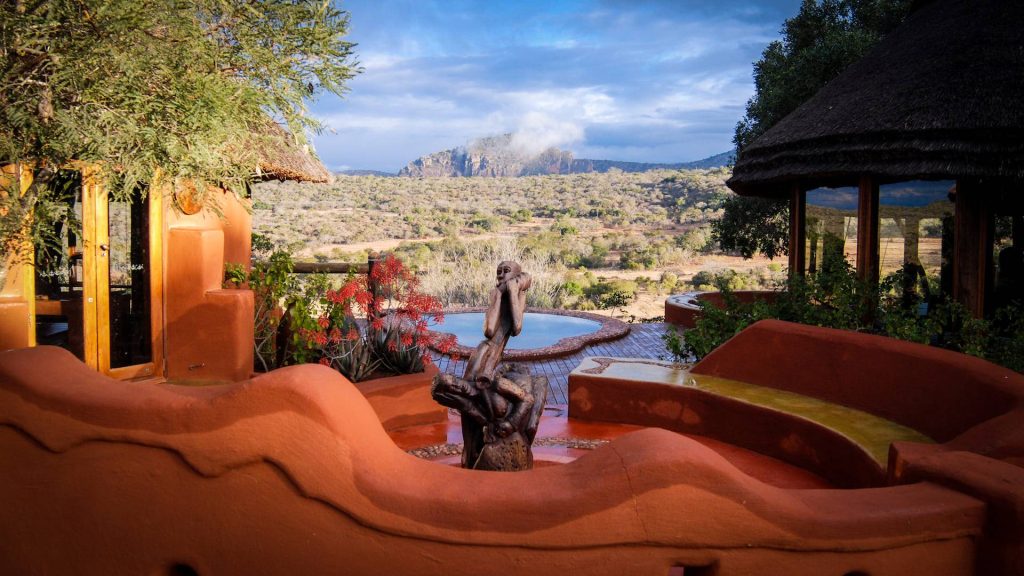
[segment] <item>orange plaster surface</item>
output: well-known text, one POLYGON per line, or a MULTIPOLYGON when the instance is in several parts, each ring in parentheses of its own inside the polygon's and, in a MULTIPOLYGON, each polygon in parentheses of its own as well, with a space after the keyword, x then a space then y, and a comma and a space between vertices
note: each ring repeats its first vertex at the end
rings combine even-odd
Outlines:
MULTIPOLYGON (((742 472, 771 486, 792 489, 833 488, 831 484, 813 473, 750 450, 705 436, 686 435, 713 450, 742 472)), ((602 440, 611 440, 644 428, 636 425, 589 421, 568 417, 567 406, 546 406, 538 432, 538 438, 602 440)), ((459 444, 463 442, 458 414, 450 414, 445 421, 427 425, 409 427, 388 431, 390 437, 403 451, 441 444, 459 444)), ((562 446, 534 446, 535 463, 566 463, 588 454, 592 450, 562 446)), ((461 461, 459 456, 435 458, 431 461, 460 465, 461 461)))
POLYGON ((213 382, 239 381, 248 378, 253 371, 253 296, 250 290, 222 289, 226 263, 240 263, 248 269, 251 257, 251 217, 244 204, 231 193, 211 191, 217 195, 221 216, 208 209, 189 216, 171 208, 166 213, 165 258, 165 285, 167 357, 167 379, 213 382))
POLYGON ((354 384, 365 397, 377 415, 385 429, 389 431, 397 429, 446 421, 448 410, 433 400, 430 390, 434 376, 438 374, 438 369, 431 364, 422 372, 368 380, 354 384))
POLYGON ((29 345, 29 330, 30 322, 29 303, 23 299, 6 297, 0 297, 0 350, 25 347, 29 345))
POLYGON ((645 429, 626 434, 570 463, 517 473, 481 472, 436 465, 406 454, 387 435, 376 413, 358 389, 334 371, 315 365, 288 367, 236 384, 194 388, 119 382, 92 372, 61 348, 41 347, 0 353, 0 511, 0 573, 161 574, 188 568, 200 574, 482 574, 658 574, 709 568, 715 574, 976 574, 977 544, 988 518, 984 504, 975 498, 929 482, 862 490, 785 490, 757 481, 702 443, 665 430, 645 429))
POLYGON ((253 367, 253 296, 250 290, 222 289, 224 258, 224 232, 218 229, 192 228, 172 228, 169 233, 167 252, 166 303, 167 378, 172 379, 218 381, 238 381, 249 377, 253 367))
MULTIPOLYGON (((709 292, 693 291, 672 295, 667 298, 665 304, 665 321, 681 328, 693 328, 701 315, 701 303, 708 303, 720 308, 724 307, 724 299, 720 292, 709 292)), ((759 301, 772 302, 778 297, 778 292, 768 291, 732 291, 732 295, 738 302, 749 303, 759 301)))
POLYGON ((893 484, 927 481, 951 487, 985 501, 989 507, 989 518, 985 535, 980 542, 978 574, 1024 574, 1024 375, 974 357, 932 347, 864 334, 768 320, 756 323, 727 342, 693 367, 692 372, 734 379, 803 394, 864 410, 923 432, 940 443, 932 445, 898 441, 891 446, 886 482, 893 484))

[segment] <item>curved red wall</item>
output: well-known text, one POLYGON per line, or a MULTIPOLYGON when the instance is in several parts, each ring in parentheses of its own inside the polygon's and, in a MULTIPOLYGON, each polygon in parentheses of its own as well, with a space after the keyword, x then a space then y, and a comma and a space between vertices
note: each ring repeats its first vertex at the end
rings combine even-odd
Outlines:
POLYGON ((986 522, 985 506, 974 498, 928 483, 871 490, 783 490, 754 480, 699 443, 664 430, 646 429, 621 438, 569 464, 516 473, 478 472, 429 463, 402 452, 389 439, 365 398, 339 374, 315 364, 285 368, 241 383, 202 388, 129 384, 94 374, 63 350, 44 347, 0 353, 0 510, 0 573, 165 574, 186 566, 202 575, 247 573, 472 574, 494 570, 507 574, 666 574, 673 565, 723 576, 771 571, 796 575, 866 573, 876 576, 915 573, 970 574, 975 572, 976 543, 986 522))

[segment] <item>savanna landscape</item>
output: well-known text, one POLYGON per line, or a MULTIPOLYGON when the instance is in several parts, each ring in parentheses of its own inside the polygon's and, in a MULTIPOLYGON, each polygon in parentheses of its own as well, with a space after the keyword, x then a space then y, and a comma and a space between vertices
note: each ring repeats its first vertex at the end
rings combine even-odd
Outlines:
POLYGON ((253 231, 292 253, 297 261, 364 262, 371 251, 391 251, 419 272, 424 289, 450 307, 482 304, 490 285, 495 262, 518 258, 536 279, 529 296, 532 306, 593 310, 637 321, 662 316, 664 299, 670 293, 710 286, 713 275, 729 270, 736 289, 771 286, 783 276, 784 260, 747 259, 721 251, 711 237, 710 223, 720 217, 729 192, 724 183, 730 173, 727 167, 707 169, 661 170, 511 177, 429 177, 337 176, 332 184, 266 182, 252 188, 253 231))

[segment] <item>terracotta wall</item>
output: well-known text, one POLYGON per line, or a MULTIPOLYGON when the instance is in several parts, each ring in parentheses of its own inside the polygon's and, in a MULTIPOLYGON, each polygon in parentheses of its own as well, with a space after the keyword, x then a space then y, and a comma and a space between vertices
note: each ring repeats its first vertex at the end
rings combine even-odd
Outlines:
POLYGON ((692 387, 605 377, 596 377, 574 371, 569 378, 569 416, 574 419, 657 427, 682 433, 706 436, 767 455, 817 474, 835 486, 845 488, 860 488, 883 485, 885 481, 885 470, 861 447, 841 434, 807 419, 708 392, 692 387))
POLYGON ((251 290, 222 289, 226 261, 240 263, 248 267, 251 253, 250 234, 251 218, 243 203, 227 192, 220 199, 221 217, 207 209, 195 215, 184 215, 172 207, 168 207, 165 256, 167 377, 171 379, 233 381, 245 379, 251 374, 253 365, 253 300, 251 290))
POLYGON ((25 347, 32 344, 30 329, 33 323, 29 303, 24 296, 24 277, 32 272, 28 266, 7 264, 8 268, 6 281, 0 288, 0 350, 25 347))
POLYGON ((974 357, 923 345, 848 331, 820 328, 773 320, 766 320, 754 324, 711 353, 692 368, 695 373, 713 375, 786 390, 856 408, 884 417, 922 432, 941 443, 951 440, 977 424, 1008 412, 1021 405, 1020 391, 1024 383, 1024 376, 974 357))
MULTIPOLYGON (((665 321, 682 328, 693 328, 700 317, 701 311, 700 302, 706 302, 720 308, 724 306, 724 298, 720 292, 699 292, 695 291, 671 296, 665 302, 665 321)), ((778 296, 779 292, 767 291, 735 291, 731 294, 738 302, 747 303, 758 301, 773 302, 778 296)))
MULTIPOLYGON (((249 377, 252 367, 252 296, 247 290, 221 290, 225 262, 241 263, 248 268, 251 256, 251 219, 246 200, 239 200, 231 193, 223 193, 219 198, 220 216, 209 210, 193 215, 184 215, 174 207, 172 194, 165 194, 164 247, 166 325, 155 330, 165 329, 168 377, 204 380, 239 380, 249 377)), ((6 281, 0 287, 0 350, 31 346, 32 321, 30 303, 26 300, 24 276, 31 273, 31 267, 10 265, 6 281)), ((4 175, 12 169, 4 166, 4 175)))
POLYGON ((784 389, 852 406, 893 420, 924 432, 941 443, 932 445, 896 441, 889 449, 888 483, 930 482, 950 487, 986 502, 989 509, 986 532, 979 542, 977 573, 982 574, 1024 574, 1024 375, 967 355, 894 339, 770 320, 759 322, 738 334, 695 366, 693 371, 784 389))
POLYGON ((618 439, 569 464, 516 473, 470 471, 420 460, 395 447, 363 395, 337 372, 313 364, 280 369, 247 382, 202 388, 121 383, 88 370, 63 350, 47 347, 0 353, 0 481, 0 509, 16 521, 0 522, 0 573, 153 574, 477 574, 494 571, 509 575, 622 574, 663 576, 683 566, 685 574, 739 575, 744 574, 835 575, 975 574, 976 542, 986 521, 986 508, 976 499, 930 483, 871 490, 784 490, 751 479, 701 443, 664 430, 646 429, 618 439))

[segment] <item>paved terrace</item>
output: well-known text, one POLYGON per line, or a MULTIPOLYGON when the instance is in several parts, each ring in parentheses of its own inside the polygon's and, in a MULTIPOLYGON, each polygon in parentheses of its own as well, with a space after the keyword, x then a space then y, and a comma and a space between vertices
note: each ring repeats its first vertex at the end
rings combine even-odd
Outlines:
MULTIPOLYGON (((668 326, 664 323, 645 323, 643 324, 630 324, 631 332, 621 339, 586 346, 578 352, 564 357, 525 362, 530 365, 532 374, 547 376, 549 381, 547 405, 568 404, 568 374, 578 366, 584 357, 595 356, 666 359, 670 357, 661 338, 668 326)), ((433 359, 442 372, 461 376, 465 369, 465 359, 455 359, 433 353, 433 359)))

